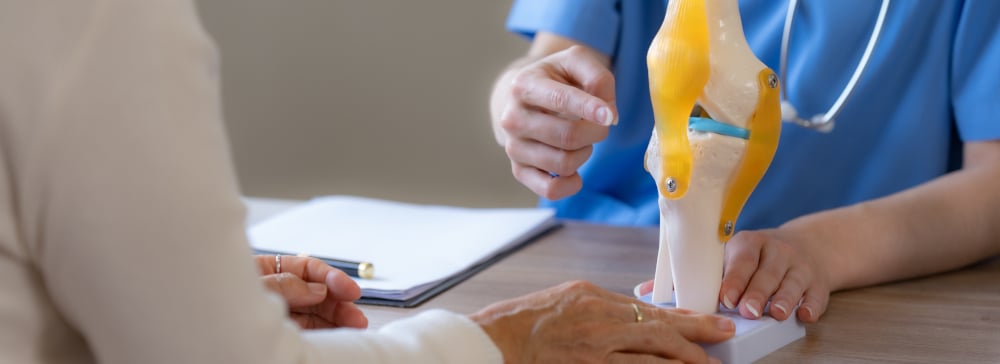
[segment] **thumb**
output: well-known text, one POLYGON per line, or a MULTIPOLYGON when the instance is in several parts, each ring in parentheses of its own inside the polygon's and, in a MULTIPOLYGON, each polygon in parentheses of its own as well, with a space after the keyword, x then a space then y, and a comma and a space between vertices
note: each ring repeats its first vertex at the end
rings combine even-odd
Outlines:
POLYGON ((323 301, 327 294, 327 288, 325 284, 315 282, 307 283, 299 277, 287 272, 267 275, 260 277, 260 278, 267 289, 280 295, 289 307, 303 307, 317 304, 323 301))

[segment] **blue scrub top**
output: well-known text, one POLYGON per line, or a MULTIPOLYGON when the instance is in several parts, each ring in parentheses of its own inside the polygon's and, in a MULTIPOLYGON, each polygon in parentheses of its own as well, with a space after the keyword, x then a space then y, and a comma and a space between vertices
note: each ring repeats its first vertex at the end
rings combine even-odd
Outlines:
MULTIPOLYGON (((960 167, 962 141, 1000 140, 1000 0, 968 0, 964 1, 893 1, 888 11, 883 34, 854 93, 839 116, 833 133, 824 134, 785 123, 774 162, 742 211, 737 229, 772 228, 798 216, 884 196, 918 185, 960 167)), ((579 170, 585 184, 579 193, 558 201, 542 200, 540 205, 554 207, 562 218, 620 225, 654 225, 658 223, 657 192, 652 178, 643 168, 643 157, 653 125, 645 57, 647 48, 662 22, 667 3, 653 0, 516 0, 507 22, 508 30, 530 37, 541 30, 577 40, 610 56, 615 74, 620 123, 612 128, 607 139, 595 146, 591 159, 579 170)), ((787 80, 782 80, 790 100, 804 117, 826 112, 844 88, 864 50, 878 14, 880 2, 870 0, 800 1, 791 37, 787 80)), ((746 37, 755 54, 771 68, 778 71, 781 36, 788 2, 777 0, 739 1, 746 37)))

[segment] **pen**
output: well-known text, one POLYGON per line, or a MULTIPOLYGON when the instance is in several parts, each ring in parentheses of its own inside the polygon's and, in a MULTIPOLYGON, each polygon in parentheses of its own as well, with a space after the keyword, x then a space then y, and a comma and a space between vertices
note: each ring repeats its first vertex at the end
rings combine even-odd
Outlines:
MULTIPOLYGON (((294 254, 300 257, 310 257, 318 259, 331 266, 340 270, 353 277, 366 279, 370 279, 374 277, 374 267, 372 263, 368 262, 358 262, 324 257, 314 256, 307 253, 294 254)), ((254 249, 255 254, 270 255, 292 255, 290 254, 285 254, 273 251, 254 249)))

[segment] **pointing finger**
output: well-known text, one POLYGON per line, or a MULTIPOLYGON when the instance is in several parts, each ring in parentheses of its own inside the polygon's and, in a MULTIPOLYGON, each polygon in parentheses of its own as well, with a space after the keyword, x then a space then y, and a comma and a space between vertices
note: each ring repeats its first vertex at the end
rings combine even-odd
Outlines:
POLYGON ((615 119, 615 113, 607 102, 578 88, 549 78, 538 73, 542 72, 533 68, 519 74, 513 80, 512 90, 516 98, 526 104, 542 108, 555 113, 568 114, 606 126, 611 125, 615 119))

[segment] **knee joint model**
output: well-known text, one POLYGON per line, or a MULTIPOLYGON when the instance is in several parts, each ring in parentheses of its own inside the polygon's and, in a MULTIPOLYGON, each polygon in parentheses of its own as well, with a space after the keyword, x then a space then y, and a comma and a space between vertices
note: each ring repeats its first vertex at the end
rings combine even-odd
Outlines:
POLYGON ((723 270, 724 244, 735 232, 736 221, 745 203, 770 164, 776 150, 781 126, 779 81, 775 73, 754 56, 746 41, 736 0, 674 0, 669 3, 663 24, 650 46, 647 56, 650 89, 655 125, 645 157, 645 167, 655 180, 659 194, 660 222, 660 249, 654 281, 653 303, 672 302, 676 290, 676 306, 702 312, 716 312, 723 270))

